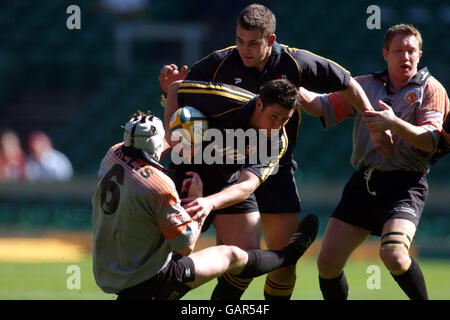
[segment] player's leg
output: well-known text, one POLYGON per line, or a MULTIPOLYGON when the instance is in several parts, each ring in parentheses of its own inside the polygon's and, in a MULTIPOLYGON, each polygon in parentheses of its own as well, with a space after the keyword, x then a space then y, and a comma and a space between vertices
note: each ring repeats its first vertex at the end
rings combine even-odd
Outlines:
MULTIPOLYGON (((284 247, 289 242, 290 238, 295 232, 300 221, 300 217, 299 213, 284 213, 280 214, 261 214, 261 226, 264 236, 266 244, 269 250, 278 250, 284 247)), ((269 273, 267 276, 264 289, 264 295, 267 300, 289 300, 294 289, 296 278, 296 265, 290 265, 275 270, 269 273)))
MULTIPOLYGON (((242 214, 216 214, 213 223, 216 233, 222 244, 236 246, 244 250, 259 249, 260 245, 260 233, 259 212, 255 211, 250 213, 242 214)), ((217 300, 229 299, 230 300, 238 300, 242 295, 250 283, 253 278, 243 278, 231 273, 227 272, 218 278, 218 282, 212 294, 212 299, 217 300)))
POLYGON ((368 230, 349 224, 341 220, 331 217, 327 226, 323 240, 317 263, 319 272, 319 276, 320 288, 325 299, 346 299, 348 294, 348 285, 343 271, 346 262, 354 250, 367 238, 370 233, 368 230))
POLYGON ((410 299, 428 299, 427 291, 424 278, 420 268, 417 262, 413 258, 409 256, 409 249, 417 228, 414 223, 405 219, 394 219, 389 220, 384 224, 382 233, 380 249, 380 256, 385 265, 388 269, 395 280, 410 299))
POLYGON ((316 216, 312 215, 308 215, 297 228, 288 244, 279 250, 243 250, 235 246, 227 246, 225 245, 210 247, 194 253, 188 257, 194 262, 195 270, 195 281, 186 283, 190 288, 195 288, 214 278, 219 276, 225 272, 244 278, 250 277, 251 278, 259 276, 288 265, 295 265, 299 259, 310 246, 316 237, 318 228, 318 220, 316 216))
MULTIPOLYGON (((294 176, 294 167, 281 167, 275 175, 271 175, 255 192, 255 194, 261 214, 261 226, 264 236, 268 248, 274 250, 282 248, 289 240, 291 235, 295 232, 296 228, 300 221, 301 204, 296 183, 294 176)), ((266 300, 289 300, 293 292, 296 281, 296 266, 292 265, 275 270, 267 275, 264 290, 264 295, 266 300)))

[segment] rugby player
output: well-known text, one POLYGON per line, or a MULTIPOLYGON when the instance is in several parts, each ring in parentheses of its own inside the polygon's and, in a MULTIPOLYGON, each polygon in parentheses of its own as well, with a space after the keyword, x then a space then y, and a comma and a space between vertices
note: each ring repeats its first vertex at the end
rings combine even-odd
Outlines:
POLYGON ((387 70, 356 78, 370 99, 375 111, 367 111, 362 115, 356 112, 346 99, 339 93, 319 95, 302 88, 301 93, 304 100, 303 109, 309 113, 320 117, 323 127, 328 129, 348 117, 354 118, 352 166, 357 170, 346 184, 340 201, 332 214, 327 227, 318 260, 320 288, 325 299, 346 299, 348 295, 348 285, 343 270, 346 262, 353 251, 371 234, 381 237, 379 255, 394 279, 410 299, 429 299, 424 278, 418 263, 409 254, 409 249, 417 228, 428 194, 427 174, 430 168, 433 154, 437 151, 442 129, 443 120, 449 114, 450 104, 446 90, 430 73, 426 67, 417 69, 422 55, 422 38, 420 33, 413 25, 399 24, 387 29, 384 40, 383 56, 387 64, 387 70), (376 153, 369 136, 369 130, 377 131, 390 130, 394 133, 394 151, 391 157, 385 157, 376 153))

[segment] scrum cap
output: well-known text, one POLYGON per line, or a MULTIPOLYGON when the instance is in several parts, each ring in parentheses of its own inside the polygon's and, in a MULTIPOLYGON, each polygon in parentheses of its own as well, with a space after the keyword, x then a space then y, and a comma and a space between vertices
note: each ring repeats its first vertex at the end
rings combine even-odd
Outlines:
POLYGON ((126 124, 123 128, 125 129, 124 136, 124 142, 125 146, 142 150, 146 152, 157 161, 159 161, 162 150, 164 138, 164 130, 162 121, 154 115, 151 115, 149 110, 146 114, 138 110, 126 124))

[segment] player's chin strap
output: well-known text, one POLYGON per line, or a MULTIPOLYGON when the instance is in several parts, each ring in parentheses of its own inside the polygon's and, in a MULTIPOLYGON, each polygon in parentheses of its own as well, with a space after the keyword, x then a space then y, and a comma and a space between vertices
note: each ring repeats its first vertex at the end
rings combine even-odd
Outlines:
POLYGON ((372 196, 376 196, 378 194, 374 191, 371 191, 369 186, 369 182, 371 178, 372 174, 375 169, 376 168, 370 167, 368 169, 364 171, 364 178, 366 182, 366 186, 368 193, 372 195, 372 196))
POLYGON ((174 173, 174 171, 166 168, 156 160, 147 152, 145 150, 141 150, 146 162, 155 167, 166 173, 174 173))

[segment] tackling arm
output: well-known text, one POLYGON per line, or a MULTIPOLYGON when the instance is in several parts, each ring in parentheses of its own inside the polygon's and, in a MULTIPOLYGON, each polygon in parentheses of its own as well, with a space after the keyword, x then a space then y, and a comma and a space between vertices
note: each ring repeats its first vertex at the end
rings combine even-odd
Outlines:
POLYGON ((181 81, 176 81, 174 82, 169 86, 168 93, 164 115, 165 139, 170 146, 173 146, 171 139, 170 121, 171 117, 173 114, 178 108, 178 92, 179 84, 183 81, 179 80, 181 81))
POLYGON ((258 176, 245 169, 242 169, 238 180, 232 185, 219 192, 203 198, 189 199, 182 199, 186 202, 193 200, 183 207, 191 215, 192 219, 198 221, 202 224, 204 220, 211 211, 228 207, 246 200, 257 188, 260 185, 261 181, 258 176))

